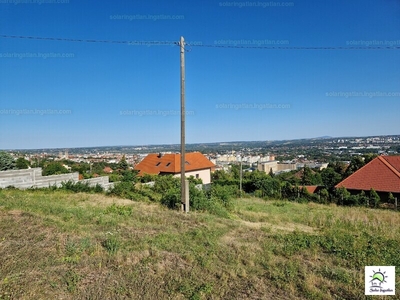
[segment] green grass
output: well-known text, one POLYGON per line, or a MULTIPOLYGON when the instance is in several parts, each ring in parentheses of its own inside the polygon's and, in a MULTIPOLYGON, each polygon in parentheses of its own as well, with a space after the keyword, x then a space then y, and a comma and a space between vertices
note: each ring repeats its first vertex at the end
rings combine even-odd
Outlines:
POLYGON ((400 216, 397 212, 362 208, 339 207, 334 205, 302 204, 286 201, 266 201, 258 199, 237 199, 228 218, 221 218, 213 214, 193 212, 184 214, 156 204, 137 202, 95 194, 75 194, 64 191, 34 191, 0 190, 0 299, 262 299, 364 299, 364 265, 394 265, 400 268, 400 216))

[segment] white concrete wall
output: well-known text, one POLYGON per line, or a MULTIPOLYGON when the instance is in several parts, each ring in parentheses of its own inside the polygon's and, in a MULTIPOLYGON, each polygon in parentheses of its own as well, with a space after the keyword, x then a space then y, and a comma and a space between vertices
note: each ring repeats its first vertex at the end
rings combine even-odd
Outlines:
MULTIPOLYGON (((9 186, 13 186, 17 188, 23 189, 32 188, 44 188, 54 186, 60 187, 63 182, 71 181, 75 182, 79 181, 79 172, 56 175, 42 176, 42 168, 31 168, 33 169, 16 170, 0 171, 0 188, 5 188, 9 186)), ((89 186, 94 186, 99 183, 106 190, 113 186, 113 184, 109 182, 109 176, 103 176, 101 177, 84 180, 81 182, 85 183, 85 182, 89 183, 89 186)))

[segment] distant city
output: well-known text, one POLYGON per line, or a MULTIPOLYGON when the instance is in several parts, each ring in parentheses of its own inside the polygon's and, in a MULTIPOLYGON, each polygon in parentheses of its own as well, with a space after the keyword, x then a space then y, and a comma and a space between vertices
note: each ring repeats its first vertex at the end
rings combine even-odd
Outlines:
MULTIPOLYGON (((341 161, 350 161, 352 156, 366 154, 389 155, 395 155, 400 153, 400 135, 391 135, 387 136, 349 137, 323 137, 307 139, 272 141, 245 141, 187 144, 186 152, 198 151, 206 155, 208 159, 220 168, 233 164, 241 163, 247 165, 250 170, 257 168, 263 170, 262 164, 268 163, 268 170, 271 169, 276 173, 300 168, 306 165, 313 168, 322 168, 330 162, 341 161)), ((180 144, 171 145, 112 146, 77 148, 16 150, 7 150, 14 158, 22 157, 30 162, 36 162, 42 160, 66 160, 78 163, 95 163, 116 164, 124 157, 132 168, 150 153, 180 153, 180 144)))

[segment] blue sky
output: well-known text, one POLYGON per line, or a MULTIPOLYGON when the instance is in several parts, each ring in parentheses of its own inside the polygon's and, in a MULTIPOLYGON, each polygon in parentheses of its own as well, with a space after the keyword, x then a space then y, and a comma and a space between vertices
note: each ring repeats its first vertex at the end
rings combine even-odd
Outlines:
POLYGON ((400 88, 400 50, 281 50, 202 47, 194 45, 320 47, 339 47, 400 46, 400 4, 399 0, 251 1, 86 1, 64 0, 0 0, 0 35, 8 35, 127 41, 132 44, 91 43, 22 39, 0 38, 0 149, 64 148, 115 145, 172 144, 180 143, 180 60, 179 47, 175 45, 132 45, 140 41, 173 42, 184 36, 187 43, 194 44, 186 47, 186 142, 191 143, 256 140, 279 140, 326 136, 357 136, 399 134, 400 88))

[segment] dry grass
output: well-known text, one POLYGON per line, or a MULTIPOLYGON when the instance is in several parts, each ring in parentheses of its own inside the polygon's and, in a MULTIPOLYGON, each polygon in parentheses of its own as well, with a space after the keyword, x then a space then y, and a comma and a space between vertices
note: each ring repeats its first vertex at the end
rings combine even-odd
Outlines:
POLYGON ((75 194, 58 191, 49 192, 2 190, 0 194, 0 299, 359 299, 364 298, 362 269, 365 264, 400 265, 398 247, 400 239, 398 212, 273 201, 266 202, 259 199, 238 199, 230 220, 205 213, 184 214, 153 204, 136 202, 94 194, 75 194), (369 241, 373 244, 369 251, 369 241))

